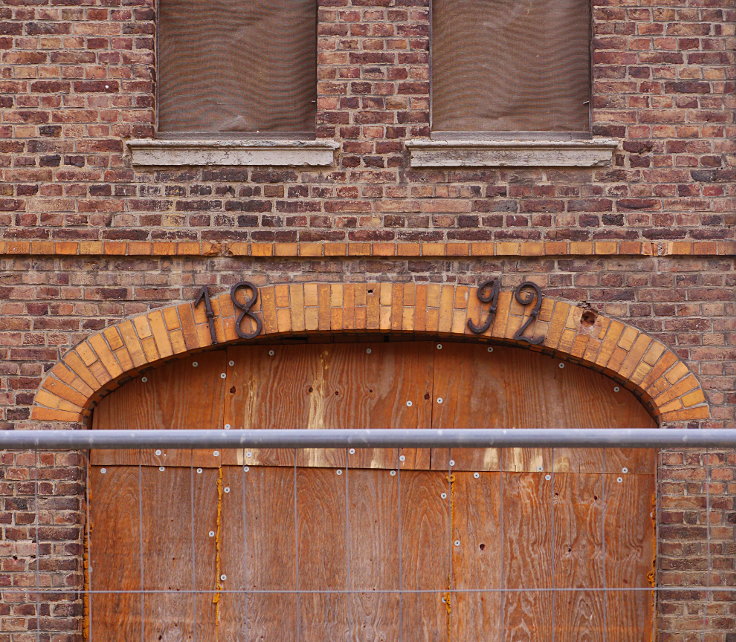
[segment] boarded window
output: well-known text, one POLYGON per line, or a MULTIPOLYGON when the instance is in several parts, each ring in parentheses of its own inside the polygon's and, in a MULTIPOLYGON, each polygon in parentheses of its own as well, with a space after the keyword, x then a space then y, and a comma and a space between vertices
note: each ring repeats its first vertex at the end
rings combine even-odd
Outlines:
POLYGON ((159 0, 158 67, 158 120, 160 133, 178 135, 204 133, 229 134, 263 132, 307 133, 314 130, 316 90, 316 0, 159 0))
POLYGON ((589 128, 590 62, 590 17, 589 0, 433 0, 432 70, 432 98, 433 130, 440 131, 586 132, 589 128))

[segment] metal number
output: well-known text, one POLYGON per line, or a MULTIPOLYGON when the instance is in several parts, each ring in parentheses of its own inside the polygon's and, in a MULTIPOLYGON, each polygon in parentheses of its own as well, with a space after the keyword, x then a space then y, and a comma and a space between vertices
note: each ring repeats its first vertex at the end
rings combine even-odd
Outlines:
POLYGON ((534 345, 539 344, 543 341, 543 337, 524 337, 523 334, 529 326, 533 324, 536 320, 538 316, 542 301, 542 294, 539 286, 530 281, 525 281, 515 289, 514 295, 518 303, 526 307, 534 302, 534 306, 527 320, 516 332, 513 339, 523 341, 534 345))
POLYGON ((469 329, 476 334, 483 334, 489 329, 495 317, 497 310, 498 299, 500 291, 500 279, 494 279, 486 281, 480 285, 477 291, 477 297, 483 303, 490 303, 488 316, 483 324, 477 326, 470 318, 467 323, 469 329))
POLYGON ((203 301, 205 306, 205 311, 208 321, 209 330, 211 338, 213 344, 217 344, 217 339, 214 320, 215 315, 211 303, 209 292, 207 286, 203 286, 203 287, 195 301, 194 306, 196 308, 203 301))
POLYGON ((262 330, 262 324, 261 319, 251 312, 253 305, 257 302, 258 296, 258 291, 255 285, 247 281, 241 281, 232 286, 230 293, 232 302, 235 307, 241 311, 237 318, 235 326, 236 332, 239 337, 245 339, 250 339, 254 338, 260 334, 262 330), (242 322, 245 317, 252 319, 256 327, 253 332, 247 333, 242 330, 242 322), (252 293, 252 297, 247 299, 244 303, 238 302, 237 293, 242 288, 248 288, 252 293))

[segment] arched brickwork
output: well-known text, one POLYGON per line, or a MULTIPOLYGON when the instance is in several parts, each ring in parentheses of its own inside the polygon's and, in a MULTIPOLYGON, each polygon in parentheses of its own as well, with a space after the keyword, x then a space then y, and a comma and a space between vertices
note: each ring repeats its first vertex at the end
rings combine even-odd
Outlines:
MULTIPOLYGON (((545 337, 542 343, 534 346, 512 339, 530 311, 515 301, 511 291, 501 291, 494 323, 480 338, 468 330, 468 318, 478 322, 487 316, 487 307, 478 300, 476 287, 448 284, 380 283, 295 283, 261 287, 253 311, 262 319, 263 329, 260 339, 291 334, 349 332, 421 333, 436 336, 459 336, 517 344, 570 359, 610 375, 638 394, 662 422, 708 418, 709 410, 698 380, 674 353, 659 341, 625 323, 599 315, 584 315, 583 308, 545 296, 536 322, 525 332, 525 336, 545 337)), ((163 360, 213 346, 204 306, 189 302, 157 309, 125 320, 96 333, 72 349, 49 371, 36 395, 32 418, 41 421, 79 421, 88 414, 96 401, 133 373, 163 360)), ((234 330, 237 312, 227 291, 212 298, 218 345, 241 341, 234 330)))

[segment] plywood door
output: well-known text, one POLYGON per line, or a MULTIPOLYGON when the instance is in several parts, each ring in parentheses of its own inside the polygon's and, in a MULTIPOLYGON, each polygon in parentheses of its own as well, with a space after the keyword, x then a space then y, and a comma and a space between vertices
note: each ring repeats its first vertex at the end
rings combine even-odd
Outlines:
MULTIPOLYGON (((92 639, 353 640, 644 640, 651 632, 652 598, 647 588, 653 555, 654 458, 650 451, 542 450, 378 450, 288 451, 94 452, 90 472, 90 588, 99 590, 88 603, 92 639)), ((600 374, 532 352, 473 344, 401 343, 243 346, 192 356, 143 374, 104 399, 95 412, 94 428, 145 428, 450 427, 646 427, 654 424, 635 397, 600 374)))

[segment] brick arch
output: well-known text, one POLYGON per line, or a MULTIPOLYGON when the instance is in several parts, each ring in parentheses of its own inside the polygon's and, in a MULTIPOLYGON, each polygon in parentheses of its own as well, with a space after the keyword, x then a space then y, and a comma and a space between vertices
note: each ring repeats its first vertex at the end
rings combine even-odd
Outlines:
MULTIPOLYGON (((541 344, 535 345, 512 339, 530 311, 515 301, 511 291, 501 291, 494 323, 481 337, 469 332, 467 321, 485 319, 488 307, 478 300, 476 287, 448 284, 383 283, 298 283, 262 286, 253 311, 262 319, 263 331, 259 339, 297 334, 347 332, 420 333, 433 336, 460 337, 514 344, 566 358, 610 375, 637 394, 661 422, 709 418, 709 410, 699 382, 685 364, 661 342, 623 322, 591 313, 567 302, 544 296, 538 319, 524 335, 545 337, 541 344)), ((184 354, 213 347, 203 304, 195 308, 191 302, 159 308, 124 320, 94 334, 73 348, 48 373, 35 397, 32 420, 80 422, 102 396, 141 369, 184 354)), ((235 328, 237 312, 227 291, 212 298, 218 346, 239 341, 235 328)))

